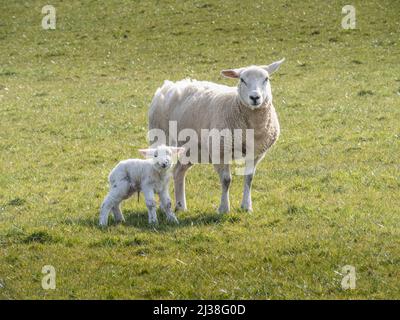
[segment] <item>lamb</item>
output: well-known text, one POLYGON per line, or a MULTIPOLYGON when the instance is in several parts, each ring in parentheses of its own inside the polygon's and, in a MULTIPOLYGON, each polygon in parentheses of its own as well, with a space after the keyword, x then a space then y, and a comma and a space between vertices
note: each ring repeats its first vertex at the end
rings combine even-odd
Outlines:
POLYGON ((103 227, 107 226, 109 212, 112 211, 116 222, 124 222, 125 220, 120 208, 120 204, 123 200, 127 199, 137 192, 143 191, 148 211, 148 218, 149 224, 157 224, 156 203, 154 199, 154 194, 158 194, 160 199, 160 208, 164 211, 169 222, 179 223, 171 208, 171 202, 168 189, 171 174, 174 155, 178 155, 184 151, 184 148, 161 146, 156 148, 142 149, 138 151, 148 159, 132 159, 121 161, 111 172, 109 176, 110 189, 108 194, 102 204, 100 212, 99 224, 103 227))
MULTIPOLYGON (((240 152, 245 160, 244 188, 241 208, 246 211, 252 211, 251 187, 257 164, 262 160, 268 150, 278 139, 280 132, 280 128, 277 115, 272 102, 272 94, 269 76, 277 70, 284 60, 284 59, 265 66, 253 66, 236 69, 222 70, 221 75, 230 78, 239 79, 237 87, 231 87, 210 82, 186 79, 177 82, 165 81, 162 87, 158 88, 154 96, 149 109, 149 132, 154 129, 163 131, 169 140, 169 144, 182 146, 184 141, 180 141, 169 132, 171 122, 176 122, 177 132, 189 129, 194 130, 199 137, 202 130, 207 129, 227 130, 233 131, 239 129, 244 133, 249 129, 253 129, 254 137, 252 154, 242 146, 240 152)), ((176 165, 173 173, 175 189, 176 210, 187 210, 185 192, 185 176, 188 169, 195 163, 200 163, 191 157, 187 164, 180 161, 176 165)), ((230 208, 229 197, 229 189, 231 182, 230 164, 225 161, 223 163, 210 160, 219 175, 222 192, 218 211, 222 213, 229 212, 230 208)), ((222 147, 222 157, 230 147, 228 143, 222 147)), ((199 144, 200 151, 206 147, 203 142, 199 144)), ((150 144, 157 145, 159 142, 152 140, 150 144)))

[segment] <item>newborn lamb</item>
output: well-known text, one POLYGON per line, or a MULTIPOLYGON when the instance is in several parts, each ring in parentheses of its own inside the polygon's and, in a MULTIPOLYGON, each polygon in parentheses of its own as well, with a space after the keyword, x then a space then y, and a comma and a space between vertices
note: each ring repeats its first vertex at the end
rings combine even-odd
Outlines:
POLYGON ((168 189, 171 173, 173 156, 181 154, 185 148, 169 147, 163 145, 153 149, 140 149, 141 154, 145 156, 146 160, 140 159, 130 159, 122 161, 112 170, 109 176, 110 190, 101 206, 99 222, 100 226, 107 226, 109 212, 112 210, 116 222, 121 222, 125 221, 120 208, 120 203, 124 200, 129 198, 135 193, 143 192, 148 210, 148 215, 149 223, 153 224, 157 223, 156 207, 156 202, 154 199, 154 193, 158 194, 160 199, 160 208, 165 212, 168 221, 178 223, 177 219, 171 208, 171 202, 168 189))

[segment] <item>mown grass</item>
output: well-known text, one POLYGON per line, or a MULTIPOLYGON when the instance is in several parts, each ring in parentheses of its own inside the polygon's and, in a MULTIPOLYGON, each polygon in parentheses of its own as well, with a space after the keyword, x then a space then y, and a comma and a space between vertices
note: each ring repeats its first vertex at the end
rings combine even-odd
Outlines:
POLYGON ((372 1, 353 1, 357 11, 357 29, 344 31, 341 27, 343 1, 214 1, 74 1, 51 1, 57 10, 57 30, 41 30, 41 1, 2 2, 0 14, 0 162, 0 297, 4 299, 100 298, 105 299, 134 298, 202 298, 309 299, 400 298, 400 184, 399 171, 400 135, 399 2, 394 0, 372 1), (288 59, 271 81, 282 130, 282 136, 258 168, 253 191, 254 214, 239 211, 242 185, 241 177, 235 177, 231 192, 232 212, 222 217, 216 214, 219 197, 218 179, 210 166, 197 166, 189 173, 187 187, 189 211, 179 214, 180 226, 166 225, 164 218, 156 229, 147 226, 145 204, 132 199, 124 204, 125 224, 102 230, 97 227, 98 208, 107 191, 106 175, 118 160, 138 156, 136 149, 146 145, 147 107, 154 92, 164 79, 176 80, 187 77, 234 84, 218 75, 221 69, 256 64, 265 64, 283 57, 288 59), (43 265, 53 265, 57 272, 57 289, 45 291, 41 287, 43 265), (356 290, 341 289, 343 265, 354 265, 357 273, 356 290))

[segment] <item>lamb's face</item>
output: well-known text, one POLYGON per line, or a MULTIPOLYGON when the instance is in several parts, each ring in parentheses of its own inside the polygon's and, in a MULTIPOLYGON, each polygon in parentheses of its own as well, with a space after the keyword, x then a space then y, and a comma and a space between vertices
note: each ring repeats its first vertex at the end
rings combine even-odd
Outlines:
POLYGON ((143 156, 147 158, 151 158, 153 162, 155 168, 159 171, 166 171, 171 168, 173 164, 174 156, 182 153, 186 149, 179 147, 170 147, 162 145, 155 148, 143 149, 139 149, 143 156))
POLYGON ((236 78, 240 80, 238 86, 238 94, 242 103, 253 110, 266 105, 272 101, 272 93, 270 83, 270 75, 277 70, 284 59, 281 60, 266 66, 254 66, 236 69, 223 70, 221 74, 229 78, 236 78))
POLYGON ((269 73, 265 70, 261 68, 257 67, 250 67, 245 69, 241 72, 239 77, 240 81, 238 87, 238 91, 240 99, 243 103, 251 109, 255 109, 261 106, 265 103, 272 102, 272 97, 271 88, 269 78, 269 73))
POLYGON ((157 148, 156 148, 153 154, 153 158, 154 164, 158 170, 167 170, 171 168, 172 164, 172 153, 171 149, 167 147, 162 146, 157 148))

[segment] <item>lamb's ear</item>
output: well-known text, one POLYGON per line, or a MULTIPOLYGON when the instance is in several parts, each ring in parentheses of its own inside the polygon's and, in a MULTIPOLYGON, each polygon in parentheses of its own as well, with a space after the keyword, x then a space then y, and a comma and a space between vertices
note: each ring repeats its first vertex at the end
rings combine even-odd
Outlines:
POLYGON ((171 150, 173 154, 177 154, 179 156, 185 152, 185 148, 181 147, 171 147, 171 150))
POLYGON ((239 78, 240 76, 241 71, 242 73, 243 68, 239 68, 241 69, 232 69, 222 70, 221 73, 224 77, 231 78, 239 78))
POLYGON ((141 149, 137 150, 146 158, 149 158, 153 156, 154 154, 155 149, 141 149))
POLYGON ((277 71, 280 66, 285 60, 285 58, 284 58, 280 60, 272 63, 272 64, 265 66, 262 67, 263 69, 267 71, 270 75, 276 71, 277 71))

